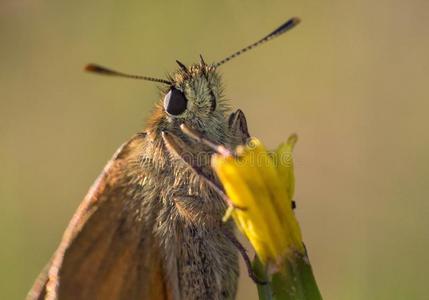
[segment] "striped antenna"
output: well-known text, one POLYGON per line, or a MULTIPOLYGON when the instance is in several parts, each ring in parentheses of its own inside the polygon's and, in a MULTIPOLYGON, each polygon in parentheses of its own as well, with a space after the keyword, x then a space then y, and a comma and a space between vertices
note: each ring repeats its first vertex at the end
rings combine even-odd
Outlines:
POLYGON ((167 80, 150 77, 144 76, 127 74, 110 69, 101 66, 96 64, 88 64, 85 68, 86 71, 103 75, 114 76, 129 78, 143 80, 157 82, 166 84, 170 85, 173 83, 167 80))
POLYGON ((286 32, 294 27, 298 24, 300 23, 300 19, 295 17, 289 20, 280 26, 272 32, 266 36, 254 43, 238 51, 227 57, 215 64, 214 65, 215 69, 216 68, 223 64, 247 51, 268 41, 286 32))

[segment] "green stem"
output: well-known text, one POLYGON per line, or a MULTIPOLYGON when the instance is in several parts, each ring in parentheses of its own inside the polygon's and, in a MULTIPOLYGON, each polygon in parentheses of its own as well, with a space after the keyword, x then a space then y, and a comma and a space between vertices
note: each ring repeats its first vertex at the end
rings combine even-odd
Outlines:
MULTIPOLYGON (((322 298, 316 282, 314 276, 307 254, 296 253, 285 262, 283 269, 271 276, 271 281, 265 285, 258 285, 258 289, 259 299, 264 300, 322 300, 322 298)), ((259 278, 268 279, 265 269, 261 262, 255 257, 253 265, 254 265, 254 269, 259 278)))

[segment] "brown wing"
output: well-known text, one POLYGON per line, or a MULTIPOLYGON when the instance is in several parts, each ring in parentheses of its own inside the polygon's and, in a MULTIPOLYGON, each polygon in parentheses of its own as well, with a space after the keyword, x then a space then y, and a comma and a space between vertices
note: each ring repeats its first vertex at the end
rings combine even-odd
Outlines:
POLYGON ((62 240, 47 269, 40 275, 26 299, 171 299, 172 296, 164 273, 159 249, 152 233, 153 220, 148 217, 143 217, 143 195, 141 183, 145 175, 138 162, 139 153, 143 151, 145 135, 140 133, 120 147, 90 190, 75 214, 65 232, 62 240))

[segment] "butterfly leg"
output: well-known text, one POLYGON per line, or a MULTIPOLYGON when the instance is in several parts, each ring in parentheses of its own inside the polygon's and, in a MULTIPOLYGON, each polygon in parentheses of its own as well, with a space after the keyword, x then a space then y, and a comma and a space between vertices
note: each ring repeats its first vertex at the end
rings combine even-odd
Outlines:
POLYGON ((234 234, 230 232, 225 230, 224 232, 227 238, 230 240, 240 253, 243 258, 246 265, 249 277, 253 280, 256 284, 263 285, 267 284, 269 282, 259 279, 253 270, 251 263, 251 261, 244 246, 238 241, 234 234))
MULTIPOLYGON (((219 145, 213 142, 206 138, 200 133, 194 129, 190 128, 184 124, 181 124, 181 129, 185 134, 197 141, 204 144, 212 149, 219 154, 228 156, 229 155, 236 156, 237 154, 232 150, 222 145, 219 145)), ((231 114, 230 119, 232 126, 239 126, 243 129, 242 133, 245 134, 243 138, 246 142, 250 138, 248 134, 246 120, 244 115, 241 110, 237 110, 237 112, 231 114)), ((296 202, 292 200, 292 209, 296 209, 296 202)), ((196 165, 193 169, 199 174, 196 165)), ((225 195, 228 199, 230 202, 229 198, 225 195)), ((221 190, 223 194, 223 190, 221 190)))
MULTIPOLYGON (((190 224, 201 224, 208 221, 212 221, 211 217, 213 213, 201 199, 201 198, 197 196, 180 195, 176 195, 172 197, 175 206, 180 216, 184 219, 190 224)), ((214 219, 214 223, 218 224, 219 222, 218 218, 214 219)))
POLYGON ((184 147, 181 143, 179 138, 173 134, 168 132, 163 132, 162 134, 164 141, 171 151, 177 155, 203 179, 227 204, 229 206, 238 209, 244 209, 244 208, 236 206, 229 198, 224 192, 222 187, 216 182, 214 180, 210 175, 205 173, 204 169, 196 164, 192 157, 190 157, 184 147))

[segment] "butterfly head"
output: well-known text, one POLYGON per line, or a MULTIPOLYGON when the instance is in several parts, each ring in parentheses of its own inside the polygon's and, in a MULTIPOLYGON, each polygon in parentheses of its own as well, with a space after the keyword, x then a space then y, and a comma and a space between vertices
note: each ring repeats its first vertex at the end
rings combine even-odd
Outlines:
POLYGON ((178 61, 179 69, 170 76, 171 85, 163 90, 163 95, 162 108, 165 114, 164 119, 166 125, 171 124, 166 127, 176 127, 182 123, 187 123, 199 129, 207 129, 207 126, 215 126, 217 121, 223 121, 224 115, 228 108, 222 99, 222 86, 220 76, 213 65, 207 65, 201 57, 200 63, 187 66, 178 61))

